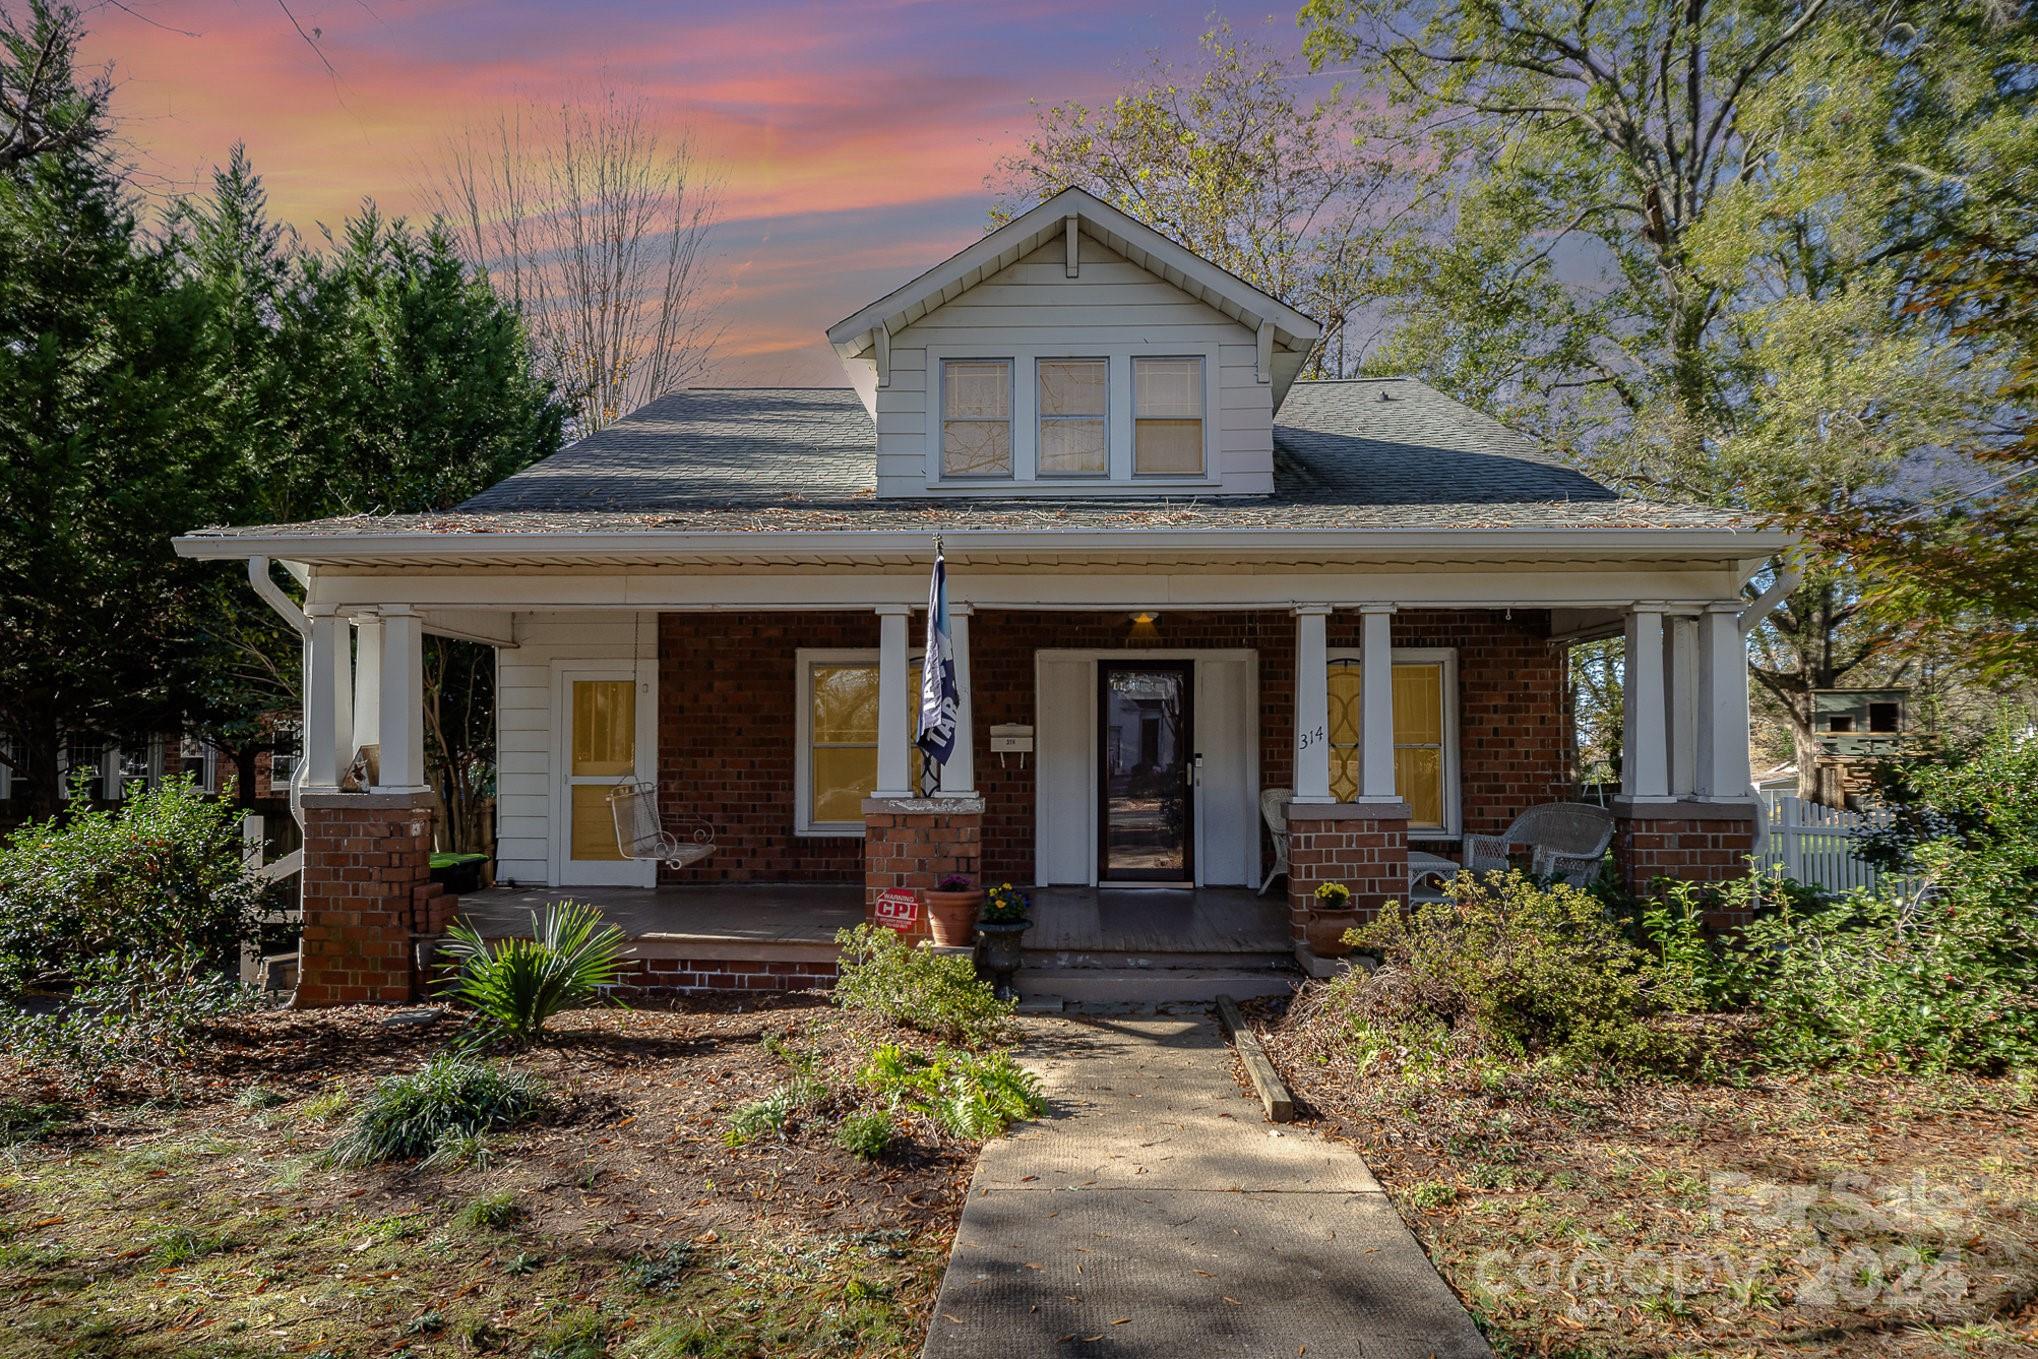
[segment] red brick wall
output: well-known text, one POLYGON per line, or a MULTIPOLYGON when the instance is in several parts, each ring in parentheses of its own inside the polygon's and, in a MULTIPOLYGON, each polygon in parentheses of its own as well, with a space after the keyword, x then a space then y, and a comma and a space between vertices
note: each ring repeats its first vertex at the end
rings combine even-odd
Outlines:
POLYGON ((429 891, 432 814, 429 808, 367 805, 334 806, 322 798, 306 799, 299 974, 296 1004, 301 1008, 372 1002, 403 1003, 417 998, 412 938, 422 909, 429 924, 438 903, 452 900, 429 891))
POLYGON ((874 924, 876 899, 882 891, 904 888, 923 894, 921 912, 910 937, 931 938, 924 902, 925 891, 936 886, 942 877, 953 873, 977 877, 982 870, 981 845, 983 816, 979 813, 876 810, 866 812, 865 918, 874 924))
MULTIPOLYGON (((1696 883, 1716 883, 1746 875, 1746 857, 1754 851, 1756 824, 1752 816, 1723 808, 1721 814, 1695 815, 1690 810, 1667 805, 1655 816, 1651 807, 1617 814, 1614 848, 1625 884, 1634 892, 1645 893, 1656 878, 1670 877, 1696 883)), ((1723 913, 1708 917, 1708 923, 1717 927, 1747 923, 1723 913)))
POLYGON ((831 988, 838 974, 834 962, 782 962, 755 960, 636 958, 629 960, 618 988, 626 994, 721 994, 733 992, 781 992, 831 988))
POLYGON ((1313 816, 1306 809, 1289 820, 1290 873, 1288 883, 1291 939, 1302 941, 1317 887, 1325 882, 1340 882, 1351 890, 1351 908, 1370 916, 1388 899, 1406 900, 1407 890, 1408 827, 1405 818, 1380 818, 1357 815, 1357 808, 1343 807, 1335 818, 1313 816))
POLYGON ((691 833, 678 820, 697 813, 716 830, 717 851, 701 863, 675 872, 660 867, 660 882, 856 882, 863 877, 863 841, 857 837, 802 837, 794 834, 795 789, 796 653, 801 648, 876 648, 879 639, 877 615, 863 611, 798 613, 667 613, 660 616, 658 755, 660 804, 676 832, 691 833))

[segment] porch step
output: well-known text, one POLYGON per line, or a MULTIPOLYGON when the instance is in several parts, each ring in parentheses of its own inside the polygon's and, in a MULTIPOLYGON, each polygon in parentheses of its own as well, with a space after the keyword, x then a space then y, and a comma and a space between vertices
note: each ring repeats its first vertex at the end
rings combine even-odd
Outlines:
POLYGON ((1295 956, 1292 950, 1172 952, 1118 949, 1048 949, 1024 948, 1022 968, 1031 970, 1094 969, 1139 971, 1218 970, 1249 972, 1295 968, 1295 956))
POLYGON ((1174 1002, 1213 1002, 1220 994, 1240 998, 1285 995, 1302 979, 1291 960, 1286 971, 1269 968, 1115 968, 1093 967, 1067 968, 1022 968, 1014 978, 1016 991, 1028 1002, 1060 1001, 1075 1005, 1106 1003, 1160 1004, 1174 1002))

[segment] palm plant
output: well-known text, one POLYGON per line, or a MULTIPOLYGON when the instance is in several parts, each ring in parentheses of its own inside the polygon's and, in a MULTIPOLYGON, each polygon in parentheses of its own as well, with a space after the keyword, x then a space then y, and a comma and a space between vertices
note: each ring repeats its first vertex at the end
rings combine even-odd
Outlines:
POLYGON ((547 906, 542 916, 532 913, 532 937, 485 941, 469 921, 457 921, 449 930, 443 952, 459 965, 440 994, 474 1009, 487 1036, 521 1047, 536 1041, 548 1021, 560 1011, 591 1003, 603 987, 614 985, 622 976, 626 937, 618 927, 603 922, 598 909, 586 903, 564 900, 547 906))

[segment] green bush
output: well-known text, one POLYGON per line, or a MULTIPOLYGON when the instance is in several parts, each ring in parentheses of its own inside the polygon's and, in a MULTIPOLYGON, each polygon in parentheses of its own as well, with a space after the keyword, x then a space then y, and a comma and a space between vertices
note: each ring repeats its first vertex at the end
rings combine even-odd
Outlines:
POLYGON ((542 1090, 533 1078, 504 1067, 450 1055, 435 1058, 415 1073, 381 1079, 365 1099, 331 1149, 330 1159, 334 1165, 356 1167, 398 1159, 434 1158, 466 1145, 465 1139, 516 1124, 537 1112, 542 1090))
POLYGON ((443 951, 458 967, 440 994, 475 1010, 484 1036, 524 1047, 538 1040, 546 1023, 561 1011, 592 1003, 603 987, 614 985, 621 978, 627 937, 616 926, 603 924, 599 910, 585 903, 563 901, 547 906, 542 918, 532 913, 533 937, 486 942, 470 922, 460 921, 450 927, 443 951))
POLYGON ((1408 1029, 1425 1037, 1424 1048, 1446 1031, 1464 1034, 1495 1055, 1512 1058, 1558 1057, 1617 1066, 1651 1066, 1670 1058, 1667 1036, 1646 1021, 1669 998, 1649 957, 1629 942, 1592 893, 1563 884, 1541 885, 1519 871, 1457 878, 1450 900, 1420 904, 1412 913, 1391 901, 1375 920, 1346 936, 1382 959, 1379 971, 1348 983, 1357 1023, 1366 1028, 1408 1029))
POLYGON ((872 1160, 880 1156, 891 1146, 896 1134, 896 1127, 893 1117, 885 1111, 867 1110, 846 1117, 837 1129, 835 1140, 838 1146, 861 1159, 872 1160))
POLYGON ((260 993, 227 978, 197 970, 181 957, 147 957, 105 954, 80 963, 76 987, 61 1008, 49 1013, 17 1013, 0 1022, 0 1047, 60 1085, 80 1093, 113 1086, 156 1092, 174 1090, 197 1051, 204 1028, 214 1020, 260 1006, 260 993))
POLYGON ((722 1138, 726 1146, 740 1147, 767 1135, 784 1135, 795 1114, 823 1103, 829 1095, 827 1087, 818 1080, 803 1076, 777 1087, 767 1096, 739 1107, 732 1116, 722 1138))
POLYGON ((252 939, 271 886, 245 866, 239 812, 231 804, 206 798, 182 778, 166 780, 154 790, 137 788, 113 810, 76 801, 62 818, 19 827, 0 846, 0 981, 13 985, 71 983, 96 958, 116 954, 186 958, 222 967, 235 963, 242 945, 252 939))
POLYGON ((1041 1115, 1047 1107, 1036 1077, 1016 1063, 1007 1052, 976 1054, 943 1047, 931 1059, 888 1042, 877 1046, 858 1074, 859 1082, 892 1105, 929 1118, 954 1137, 981 1141, 1000 1134, 1012 1123, 1041 1115))
POLYGON ((969 956, 944 954, 908 944, 893 930, 865 925, 836 934, 842 949, 833 1002, 849 1011, 866 1013, 969 1048, 988 1047, 1007 1038, 1013 1003, 999 1000, 990 985, 977 978, 973 961, 969 956))

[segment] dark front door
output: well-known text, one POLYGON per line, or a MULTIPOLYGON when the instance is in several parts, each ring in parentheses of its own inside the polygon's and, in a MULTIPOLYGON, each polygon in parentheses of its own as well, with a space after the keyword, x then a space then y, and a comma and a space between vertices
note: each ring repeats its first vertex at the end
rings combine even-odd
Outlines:
POLYGON ((1193 662, 1101 662, 1099 714, 1099 881, 1187 883, 1193 882, 1193 662))

